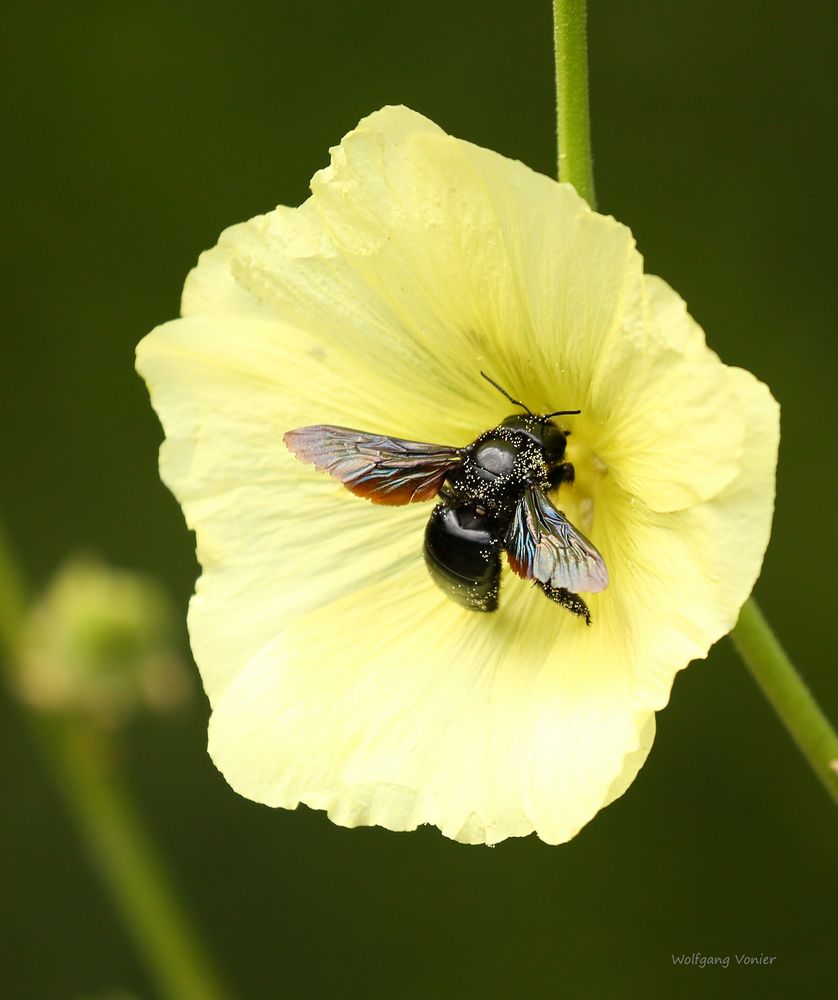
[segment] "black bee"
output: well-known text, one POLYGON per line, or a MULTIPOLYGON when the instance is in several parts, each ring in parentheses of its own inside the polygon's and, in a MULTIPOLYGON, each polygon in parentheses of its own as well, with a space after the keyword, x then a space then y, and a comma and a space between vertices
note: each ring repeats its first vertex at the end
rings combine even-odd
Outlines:
POLYGON ((416 442, 329 425, 308 426, 287 432, 283 441, 298 458, 335 477, 354 493, 379 504, 398 505, 440 497, 425 531, 424 554, 431 577, 449 597, 467 609, 490 612, 497 608, 501 567, 501 550, 505 548, 510 568, 521 577, 533 580, 546 596, 590 624, 589 609, 578 593, 603 591, 609 582, 604 560, 592 543, 553 505, 548 492, 574 480, 574 465, 564 460, 568 433, 550 418, 582 411, 572 410, 536 415, 483 372, 482 376, 525 413, 509 416, 498 426, 482 433, 471 445, 459 448, 416 442))

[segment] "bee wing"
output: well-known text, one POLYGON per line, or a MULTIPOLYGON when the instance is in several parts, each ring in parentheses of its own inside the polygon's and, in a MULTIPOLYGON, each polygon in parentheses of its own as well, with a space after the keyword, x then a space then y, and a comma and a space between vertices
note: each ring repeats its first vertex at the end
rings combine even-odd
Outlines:
POLYGON ((510 566, 515 573, 524 578, 533 579, 556 588, 563 588, 573 593, 602 591, 608 586, 608 574, 604 560, 592 543, 568 521, 538 486, 530 486, 516 507, 512 522, 504 539, 510 566))
POLYGON ((330 425, 313 425, 290 431, 284 435, 285 444, 301 461, 312 464, 341 482, 353 493, 379 504, 400 505, 429 499, 437 495, 447 474, 461 461, 461 452, 455 448, 406 440, 330 425))

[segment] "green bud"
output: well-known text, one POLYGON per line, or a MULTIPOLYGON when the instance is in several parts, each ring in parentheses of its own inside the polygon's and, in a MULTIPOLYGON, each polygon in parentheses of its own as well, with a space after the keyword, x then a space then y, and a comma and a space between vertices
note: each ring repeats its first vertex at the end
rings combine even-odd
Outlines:
POLYGON ((118 724, 142 706, 160 710, 176 706, 188 696, 190 684, 178 649, 177 618, 168 597, 155 581, 132 572, 114 569, 90 558, 73 558, 61 569, 32 609, 24 626, 21 659, 20 689, 22 697, 35 708, 55 712, 85 714, 104 724, 118 724))

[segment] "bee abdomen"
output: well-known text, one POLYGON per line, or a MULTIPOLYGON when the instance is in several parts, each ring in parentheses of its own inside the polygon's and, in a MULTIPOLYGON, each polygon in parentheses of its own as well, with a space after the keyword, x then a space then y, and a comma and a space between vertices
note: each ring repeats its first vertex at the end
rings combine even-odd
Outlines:
POLYGON ((436 506, 426 528, 424 550, 426 564, 433 579, 448 597, 467 609, 482 611, 493 611, 497 608, 501 565, 500 560, 500 540, 493 520, 488 514, 479 514, 473 507, 465 506, 456 507, 443 503, 436 506))

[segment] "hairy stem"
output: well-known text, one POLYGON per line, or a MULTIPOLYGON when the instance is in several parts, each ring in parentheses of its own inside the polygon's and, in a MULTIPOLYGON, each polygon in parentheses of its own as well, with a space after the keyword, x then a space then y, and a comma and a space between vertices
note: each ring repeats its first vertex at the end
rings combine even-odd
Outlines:
MULTIPOLYGON (((25 721, 67 805, 92 863, 97 869, 161 995, 172 1000, 223 1000, 226 994, 170 882, 128 792, 112 762, 105 736, 79 716, 52 716, 27 710, 25 721)), ((11 691, 16 691, 21 633, 27 604, 27 588, 0 524, 0 657, 11 691)))
POLYGON ((588 85, 587 35, 587 0, 554 0, 554 22, 557 110, 558 173, 560 180, 571 183, 577 191, 592 207, 596 207, 591 148, 588 85))
POLYGON ((750 599, 743 607, 737 624, 730 635, 734 645, 783 723, 807 760, 834 800, 838 802, 838 737, 774 634, 754 600, 750 599))

